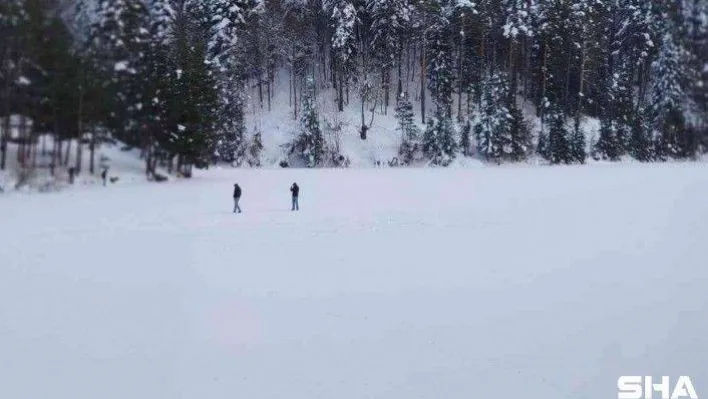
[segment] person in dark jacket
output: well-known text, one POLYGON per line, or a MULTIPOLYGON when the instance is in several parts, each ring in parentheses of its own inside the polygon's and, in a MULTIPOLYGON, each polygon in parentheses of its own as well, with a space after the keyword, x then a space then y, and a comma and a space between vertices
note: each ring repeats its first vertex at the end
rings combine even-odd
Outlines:
POLYGON ((234 184, 234 190, 233 194, 234 204, 234 211, 232 212, 237 213, 235 212, 241 213, 241 209, 239 205, 239 201, 241 197, 242 191, 239 185, 238 184, 234 184))
POLYGON ((105 188, 107 181, 107 175, 108 169, 104 169, 101 174, 101 176, 103 181, 103 185, 105 188))
POLYGON ((293 184, 290 189, 290 190, 292 194, 292 207, 291 211, 299 210, 299 205, 298 201, 299 193, 299 187, 297 183, 293 183, 293 184))

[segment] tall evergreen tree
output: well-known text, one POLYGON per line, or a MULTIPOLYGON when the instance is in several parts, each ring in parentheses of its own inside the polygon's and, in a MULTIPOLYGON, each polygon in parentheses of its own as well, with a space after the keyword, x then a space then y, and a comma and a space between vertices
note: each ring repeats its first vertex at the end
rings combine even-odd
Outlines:
POLYGON ((321 165, 324 159, 325 151, 324 138, 320 124, 315 102, 314 93, 314 81, 310 78, 307 83, 307 90, 302 98, 302 115, 300 121, 300 131, 291 148, 291 152, 301 157, 305 160, 307 166, 311 168, 316 167, 321 165))
POLYGON ((565 116, 560 105, 552 104, 548 117, 549 121, 548 146, 547 152, 549 161, 553 164, 558 164, 563 163, 568 164, 572 162, 573 156, 568 138, 568 133, 565 116))
POLYGON ((454 63, 452 56, 452 49, 449 22, 444 18, 439 18, 435 25, 430 29, 426 51, 428 55, 428 74, 427 79, 430 92, 437 109, 439 110, 438 115, 445 115, 450 118, 452 114, 452 96, 455 82, 454 63))
POLYGON ((413 111, 413 107, 407 96, 403 93, 400 94, 395 110, 395 114, 398 124, 396 129, 401 135, 401 144, 399 150, 399 156, 404 164, 409 164, 418 158, 418 153, 420 150, 420 132, 414 121, 415 116, 413 111))
POLYGON ((663 36, 658 56, 652 67, 654 82, 651 99, 653 118, 653 128, 657 132, 656 141, 656 155, 661 159, 668 157, 676 158, 686 156, 686 126, 684 105, 686 100, 685 85, 685 66, 686 54, 672 31, 667 31, 663 36))
POLYGON ((471 122, 467 118, 463 123, 460 129, 460 148, 463 156, 468 157, 472 156, 471 139, 471 122))
POLYGON ((243 95, 246 77, 246 55, 239 49, 244 46, 238 41, 244 36, 243 31, 245 24, 252 14, 259 9, 260 4, 252 0, 217 0, 199 7, 201 17, 209 28, 208 54, 210 62, 218 72, 219 96, 219 104, 218 119, 216 123, 218 136, 215 151, 219 159, 225 162, 233 162, 240 163, 242 155, 246 150, 244 111, 244 99, 243 95))
POLYGON ((100 62, 97 66, 101 71, 103 76, 109 76, 105 89, 111 93, 108 126, 113 129, 118 138, 131 145, 140 146, 139 126, 143 123, 138 118, 140 110, 146 100, 143 95, 142 89, 145 83, 145 59, 150 41, 147 9, 141 0, 99 0, 96 15, 97 21, 91 26, 90 37, 92 51, 100 62))
POLYGON ((438 109, 432 118, 430 118, 423 136, 422 145, 423 154, 430 160, 433 165, 442 166, 448 166, 456 157, 458 148, 452 118, 442 109, 438 109))

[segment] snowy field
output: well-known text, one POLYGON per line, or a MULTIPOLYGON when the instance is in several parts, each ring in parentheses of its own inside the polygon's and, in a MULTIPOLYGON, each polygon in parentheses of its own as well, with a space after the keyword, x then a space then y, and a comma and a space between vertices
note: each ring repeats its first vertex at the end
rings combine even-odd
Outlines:
POLYGON ((648 165, 630 164, 575 167, 511 167, 445 170, 209 170, 188 181, 153 184, 126 181, 106 188, 93 185, 51 194, 13 194, 0 197, 0 395, 9 399, 321 399, 476 399, 481 398, 616 399, 619 375, 690 375, 700 398, 708 392, 708 168, 704 162, 648 165), (300 213, 289 212, 288 186, 296 180, 301 187, 300 213), (243 186, 242 215, 231 214, 233 182, 243 186))

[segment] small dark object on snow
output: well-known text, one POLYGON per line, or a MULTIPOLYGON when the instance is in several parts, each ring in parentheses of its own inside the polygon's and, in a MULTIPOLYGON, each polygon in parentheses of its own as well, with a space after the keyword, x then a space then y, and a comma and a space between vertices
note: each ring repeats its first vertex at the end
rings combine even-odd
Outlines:
POLYGON ((165 176, 158 173, 153 173, 153 180, 156 182, 163 182, 168 180, 169 179, 165 176))
POLYGON ((119 179, 119 177, 117 177, 113 176, 115 177, 110 177, 110 182, 112 183, 116 183, 119 179))
POLYGON ((280 162, 279 165, 282 168, 288 168, 289 166, 288 162, 284 160, 280 162))

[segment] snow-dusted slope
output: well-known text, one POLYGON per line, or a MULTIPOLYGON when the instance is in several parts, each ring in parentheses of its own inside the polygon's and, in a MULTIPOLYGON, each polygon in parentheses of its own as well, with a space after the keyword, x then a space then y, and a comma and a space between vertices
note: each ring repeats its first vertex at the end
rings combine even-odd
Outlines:
MULTIPOLYGON (((335 90, 320 88, 317 92, 317 106, 320 123, 325 133, 327 142, 331 145, 338 143, 341 153, 351 160, 351 167, 366 168, 378 164, 386 166, 388 162, 397 156, 401 141, 401 133, 396 130, 398 122, 395 117, 396 98, 392 90, 388 109, 382 106, 383 99, 377 100, 372 119, 372 102, 365 106, 365 122, 369 128, 366 140, 361 140, 359 133, 361 125, 361 103, 356 93, 352 92, 349 103, 341 113, 337 111, 335 90), (327 133, 326 124, 334 125, 341 123, 342 128, 339 137, 327 133)), ((274 82, 270 111, 265 96, 261 107, 257 86, 252 85, 247 97, 246 113, 246 123, 250 136, 254 130, 261 130, 264 144, 263 167, 277 166, 284 156, 283 147, 293 139, 299 130, 298 120, 295 116, 291 101, 290 87, 287 73, 282 70, 274 82)), ((532 105, 520 96, 516 99, 522 106, 524 116, 536 143, 541 125, 532 105)), ((596 142, 599 133, 599 122, 596 118, 582 117, 581 128, 585 133, 589 153, 592 143, 596 142)), ((416 81, 408 87, 415 115, 415 120, 422 132, 425 127, 421 122, 420 102, 416 95, 420 91, 416 81)), ((465 158, 460 155, 457 164, 478 167, 481 161, 475 158, 465 158)), ((434 111, 434 105, 428 97, 426 116, 430 117, 434 111)), ((456 113, 458 97, 453 97, 453 108, 456 113)), ((466 109, 466 97, 462 104, 466 109)), ((477 122, 474 116, 471 121, 477 122)))
MULTIPOLYGON (((385 116, 381 106, 377 107, 372 121, 370 109, 372 105, 366 105, 365 120, 367 125, 371 124, 367 140, 361 140, 359 133, 361 125, 361 103, 353 92, 351 96, 351 101, 341 113, 337 111, 335 91, 331 89, 319 89, 317 93, 317 106, 320 123, 330 146, 338 142, 342 153, 349 158, 353 167, 371 167, 377 162, 385 163, 397 155, 401 137, 396 130, 396 122, 394 112, 395 101, 392 101, 385 116), (341 123, 342 129, 338 138, 328 132, 327 124, 335 125, 341 123)), ((257 88, 252 88, 247 99, 246 112, 246 124, 250 134, 256 128, 262 132, 264 147, 263 162, 264 166, 276 166, 284 156, 283 146, 292 140, 299 131, 299 121, 294 114, 294 109, 291 105, 288 75, 282 72, 275 81, 270 112, 265 99, 261 108, 257 88)))
POLYGON ((703 163, 661 165, 602 165, 560 168, 488 168, 461 170, 213 170, 198 173, 194 180, 165 185, 134 184, 39 195, 11 195, 0 198, 0 397, 17 399, 266 398, 314 399, 509 398, 615 398, 618 375, 691 375, 701 396, 705 387, 707 308, 708 171, 703 163), (301 212, 289 213, 288 187, 295 180, 301 185, 301 212), (242 215, 231 214, 231 187, 236 180, 243 188, 242 215))

